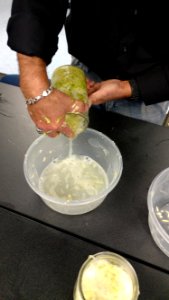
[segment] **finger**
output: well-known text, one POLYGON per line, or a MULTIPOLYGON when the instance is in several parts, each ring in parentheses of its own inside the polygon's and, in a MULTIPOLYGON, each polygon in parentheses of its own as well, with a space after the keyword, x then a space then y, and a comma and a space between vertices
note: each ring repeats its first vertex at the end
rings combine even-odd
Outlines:
POLYGON ((60 130, 60 132, 70 138, 73 138, 75 135, 73 131, 67 126, 65 122, 64 122, 61 127, 60 130))
POLYGON ((61 115, 62 116, 58 116, 55 121, 54 124, 55 122, 55 128, 57 126, 58 129, 63 123, 65 119, 65 116, 61 115))
POLYGON ((36 130, 38 134, 44 134, 44 131, 41 129, 37 127, 36 126, 36 130))
POLYGON ((89 97, 89 99, 93 105, 94 105, 100 104, 103 103, 107 101, 102 97, 101 96, 99 92, 96 92, 92 93, 89 97))
POLYGON ((46 132, 45 134, 50 137, 52 138, 56 137, 61 133, 57 131, 49 131, 51 132, 46 132))
POLYGON ((90 95, 98 90, 99 90, 100 86, 98 85, 96 85, 94 86, 89 89, 88 90, 88 96, 90 96, 90 95))
POLYGON ((87 78, 86 82, 87 88, 88 88, 92 87, 95 83, 95 81, 93 81, 88 78, 87 78))
POLYGON ((96 83, 88 89, 88 96, 89 96, 93 93, 97 91, 101 88, 101 83, 96 83))
POLYGON ((39 131, 42 131, 49 134, 52 130, 52 132, 55 131, 56 133, 58 130, 59 132, 58 127, 59 129, 64 121, 64 116, 54 117, 50 119, 46 115, 45 120, 44 122, 44 117, 42 121, 42 118, 38 119, 35 124, 39 131), (48 122, 45 121, 48 120, 48 122))
POLYGON ((54 131, 48 130, 50 131, 44 131, 44 130, 37 127, 36 126, 36 130, 38 134, 45 134, 51 136, 53 136, 54 131))
POLYGON ((70 138, 73 138, 74 136, 73 132, 72 131, 69 127, 62 127, 59 132, 58 129, 56 132, 56 130, 44 132, 46 135, 52 138, 57 137, 60 133, 61 135, 61 133, 70 138))
POLYGON ((73 106, 72 104, 71 111, 69 112, 73 113, 77 113, 80 112, 78 113, 83 113, 88 111, 90 105, 89 100, 88 98, 86 103, 85 103, 81 101, 78 100, 74 101, 73 106))

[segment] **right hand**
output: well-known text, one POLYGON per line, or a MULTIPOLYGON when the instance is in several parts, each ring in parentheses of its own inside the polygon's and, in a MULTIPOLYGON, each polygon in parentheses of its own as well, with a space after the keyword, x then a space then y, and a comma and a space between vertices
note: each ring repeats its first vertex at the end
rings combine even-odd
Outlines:
POLYGON ((131 87, 129 83, 129 81, 120 80, 116 79, 109 79, 111 80, 107 80, 99 82, 88 81, 88 86, 87 84, 88 90, 89 99, 93 105, 96 105, 104 103, 108 101, 116 100, 120 99, 125 99, 131 97, 131 87))
POLYGON ((65 135, 69 137, 73 137, 74 135, 71 129, 66 125, 65 118, 66 113, 71 112, 83 112, 87 111, 88 107, 87 105, 80 101, 76 101, 72 99, 72 98, 61 92, 56 89, 52 89, 54 90, 47 96, 38 101, 36 104, 28 105, 27 107, 31 118, 35 124, 37 128, 43 130, 48 136, 53 137, 57 136, 59 133, 63 133, 65 135))
MULTIPOLYGON (((65 115, 69 112, 85 112, 89 109, 89 105, 85 104, 81 101, 77 101, 60 91, 56 89, 54 89, 48 96, 44 97, 36 103, 31 105, 27 106, 30 116, 37 128, 41 129, 44 132, 51 137, 55 137, 60 133, 62 133, 69 137, 74 137, 74 135, 70 128, 67 125, 65 121, 65 115)), ((46 68, 46 63, 42 58, 34 56, 29 56, 22 54, 18 53, 18 59, 20 74, 20 87, 26 99, 33 98, 38 95, 44 90, 48 88, 49 84, 46 68)))

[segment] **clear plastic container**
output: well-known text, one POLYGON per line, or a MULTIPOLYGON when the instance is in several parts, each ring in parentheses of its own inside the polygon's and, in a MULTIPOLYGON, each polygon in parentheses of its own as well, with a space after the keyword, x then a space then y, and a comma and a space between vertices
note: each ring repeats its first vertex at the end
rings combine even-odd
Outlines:
POLYGON ((112 252, 101 252, 89 256, 82 266, 80 270, 75 284, 74 291, 73 300, 110 300, 114 299, 119 300, 137 300, 139 295, 139 285, 137 276, 135 271, 130 263, 125 259, 123 257, 112 252))
POLYGON ((151 234, 155 242, 160 249, 168 256, 169 256, 169 167, 158 174, 154 179, 149 189, 147 203, 148 201, 148 209, 149 213, 148 220, 151 234))
POLYGON ((60 135, 54 139, 44 135, 35 140, 26 152, 24 160, 24 171, 25 177, 29 185, 42 199, 49 207, 58 212, 72 215, 85 213, 94 209, 103 202, 109 192, 113 190, 119 181, 121 176, 123 167, 121 154, 118 148, 114 142, 102 133, 92 129, 87 128, 84 132, 78 135, 76 139, 71 140, 72 146, 72 153, 78 155, 84 155, 89 157, 96 161, 104 170, 108 179, 108 185, 100 192, 96 195, 85 199, 80 199, 68 201, 64 201, 58 197, 52 197, 42 192, 39 188, 39 179, 44 169, 53 161, 57 158, 62 159, 68 157, 70 150, 70 140, 63 135, 60 135))
MULTIPOLYGON (((88 105, 88 97, 86 83, 86 78, 85 74, 82 69, 78 67, 69 65, 64 65, 55 69, 52 75, 51 82, 52 86, 57 89, 68 95, 74 100, 78 100, 83 102, 88 105)), ((76 136, 82 132, 87 128, 89 121, 88 112, 82 113, 75 112, 71 112, 66 114, 65 118, 66 124, 70 127, 74 134, 74 136, 76 136)))

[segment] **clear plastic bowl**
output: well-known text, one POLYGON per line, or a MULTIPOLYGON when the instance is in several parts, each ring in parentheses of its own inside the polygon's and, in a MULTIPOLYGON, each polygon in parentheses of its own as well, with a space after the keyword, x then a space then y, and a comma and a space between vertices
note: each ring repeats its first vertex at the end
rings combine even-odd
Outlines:
POLYGON ((148 218, 150 230, 153 238, 158 247, 168 256, 169 256, 169 167, 158 174, 153 181, 149 189, 148 194, 148 201, 147 199, 148 204, 149 216, 148 218))
POLYGON ((68 138, 63 135, 60 135, 56 138, 50 138, 45 135, 41 136, 34 141, 25 154, 24 163, 24 174, 28 184, 34 192, 38 194, 49 207, 58 212, 71 215, 82 214, 91 211, 100 205, 106 197, 110 191, 112 191, 118 183, 121 176, 123 167, 121 154, 118 148, 114 142, 102 133, 89 128, 72 141, 72 148, 73 154, 89 156, 99 164, 100 164, 106 173, 108 178, 108 186, 96 195, 82 200, 80 199, 76 200, 66 201, 57 197, 53 197, 45 194, 39 188, 39 179, 42 172, 47 165, 57 158, 62 159, 66 158, 69 154, 70 148, 70 142, 68 138))

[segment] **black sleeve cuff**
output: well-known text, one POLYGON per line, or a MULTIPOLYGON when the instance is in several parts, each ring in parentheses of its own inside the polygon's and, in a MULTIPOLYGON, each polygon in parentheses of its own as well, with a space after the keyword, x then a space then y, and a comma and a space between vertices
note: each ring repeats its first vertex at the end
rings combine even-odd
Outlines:
POLYGON ((140 98, 139 93, 138 86, 136 80, 132 79, 131 80, 130 78, 129 83, 131 87, 131 97, 127 100, 138 100, 140 98))
POLYGON ((169 68, 166 62, 166 66, 158 65, 143 74, 141 74, 135 78, 138 87, 140 100, 141 99, 147 105, 149 105, 169 100, 169 68))
POLYGON ((22 14, 20 15, 18 14, 11 17, 8 23, 7 29, 8 35, 8 46, 13 50, 20 53, 30 56, 37 56, 42 58, 48 65, 51 61, 51 59, 57 50, 57 45, 58 41, 57 32, 55 36, 51 34, 50 30, 46 29, 40 21, 39 23, 39 19, 31 15, 27 14, 22 14))

